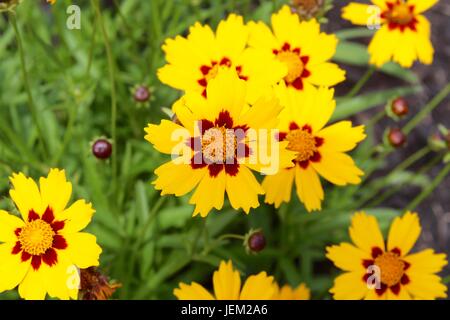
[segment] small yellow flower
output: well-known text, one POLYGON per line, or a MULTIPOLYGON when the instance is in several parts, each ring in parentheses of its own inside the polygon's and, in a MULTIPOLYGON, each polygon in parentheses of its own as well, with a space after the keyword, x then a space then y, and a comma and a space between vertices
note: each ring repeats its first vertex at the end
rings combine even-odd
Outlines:
POLYGON ((279 289, 275 299, 278 300, 309 300, 311 299, 311 295, 310 290, 304 283, 301 283, 300 285, 295 288, 292 288, 292 287, 288 285, 284 285, 281 289, 279 289))
POLYGON ((266 177, 262 184, 266 192, 266 203, 273 204, 278 208, 282 202, 290 202, 292 187, 295 179, 297 195, 308 211, 321 210, 321 202, 324 198, 324 193, 319 176, 323 177, 330 182, 336 185, 343 186, 349 184, 360 184, 363 173, 346 153, 356 147, 357 143, 363 140, 366 136, 364 132, 364 126, 352 127, 351 121, 342 121, 325 128, 335 109, 336 104, 333 98, 334 90, 325 88, 312 88, 300 95, 292 91, 283 91, 285 95, 280 94, 285 108, 280 115, 279 132, 279 140, 288 142, 288 149, 297 153, 294 167, 282 170, 278 174, 266 177))
POLYGON ((189 29, 189 34, 186 38, 178 36, 173 39, 167 39, 163 47, 168 64, 158 70, 158 77, 163 83, 180 90, 198 92, 206 96, 208 83, 217 76, 219 69, 234 69, 242 80, 248 82, 248 91, 247 99, 252 103, 269 87, 279 82, 286 73, 284 65, 275 60, 270 53, 258 52, 247 47, 249 31, 241 16, 231 14, 227 19, 220 22, 215 33, 208 25, 202 25, 198 22, 189 29))
POLYGON ((217 77, 208 84, 206 100, 200 93, 188 93, 176 103, 173 108, 178 123, 163 119, 160 125, 150 124, 145 130, 147 134, 145 138, 160 152, 172 155, 172 159, 155 170, 157 178, 153 183, 157 190, 162 190, 161 195, 171 194, 182 196, 195 189, 189 204, 195 204, 194 216, 200 214, 203 218, 214 208, 220 210, 223 205, 226 191, 232 207, 237 210, 241 208, 246 212, 259 206, 258 195, 264 194, 264 190, 254 176, 250 169, 268 174, 274 174, 281 168, 286 168, 293 165, 291 161, 295 158, 295 152, 286 150, 287 142, 279 142, 274 138, 278 115, 282 109, 274 93, 269 91, 265 96, 259 99, 250 107, 246 104, 248 83, 240 79, 233 70, 222 70, 217 77))
POLYGON ((408 212, 401 217, 395 218, 391 225, 386 246, 376 218, 361 212, 353 216, 349 233, 353 244, 343 243, 327 247, 327 256, 339 268, 346 272, 336 278, 333 287, 330 291, 336 299, 386 299, 391 300, 447 298, 447 287, 441 282, 441 278, 435 274, 441 271, 443 267, 447 265, 446 254, 435 254, 431 248, 412 254, 410 252, 417 240, 421 232, 421 228, 418 215, 414 213, 408 212))
POLYGON ((48 3, 52 4, 52 5, 56 3, 56 0, 47 0, 48 3))
POLYGON ((291 12, 289 6, 285 6, 277 13, 272 15, 271 19, 273 32, 262 22, 254 23, 249 23, 250 31, 249 46, 268 54, 271 54, 285 65, 288 70, 283 82, 285 86, 296 91, 302 91, 314 86, 322 86, 331 87, 345 80, 345 71, 339 68, 336 64, 328 62, 334 55, 337 47, 338 40, 335 35, 329 35, 320 32, 320 25, 315 19, 300 22, 298 15, 291 12))
POLYGON ((65 172, 57 169, 52 169, 47 178, 40 178, 40 189, 35 182, 21 173, 13 175, 10 179, 13 187, 10 191, 10 195, 22 215, 22 219, 0 210, 0 292, 12 289, 19 285, 19 293, 22 298, 36 300, 44 299, 47 293, 51 297, 63 299, 77 299, 79 279, 77 268, 87 268, 91 266, 97 266, 101 248, 97 245, 95 236, 80 231, 88 225, 94 212, 91 205, 82 200, 77 201, 70 207, 66 208, 72 193, 72 184, 66 181, 65 172))
POLYGON ((204 287, 197 283, 193 282, 189 285, 184 283, 180 283, 178 288, 174 289, 174 295, 180 300, 271 300, 277 295, 277 286, 272 276, 268 276, 266 272, 262 272, 258 274, 248 277, 241 289, 241 279, 238 271, 235 270, 231 261, 226 262, 222 260, 218 270, 214 272, 213 279, 214 295, 207 291, 204 287))
POLYGON ((376 33, 371 42, 368 48, 371 57, 370 63, 379 67, 390 61, 394 61, 406 68, 411 67, 414 61, 418 59, 425 64, 431 64, 433 60, 434 49, 430 40, 430 22, 421 14, 436 4, 438 0, 372 0, 372 5, 357 3, 351 3, 342 9, 342 17, 357 25, 366 25, 369 27, 375 27, 378 23, 381 27, 376 33))

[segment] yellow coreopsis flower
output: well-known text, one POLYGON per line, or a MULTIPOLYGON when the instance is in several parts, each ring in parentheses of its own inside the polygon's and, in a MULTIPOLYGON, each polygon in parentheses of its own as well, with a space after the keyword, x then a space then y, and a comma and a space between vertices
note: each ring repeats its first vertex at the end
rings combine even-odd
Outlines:
POLYGON ((301 95, 289 90, 282 90, 284 109, 280 116, 279 131, 279 140, 288 142, 288 149, 297 152, 295 167, 281 170, 278 174, 266 177, 263 182, 263 187, 266 192, 266 203, 274 204, 278 208, 282 202, 290 202, 292 187, 295 179, 297 195, 308 211, 321 210, 321 202, 324 198, 324 193, 319 176, 323 177, 331 183, 341 186, 360 183, 363 173, 355 164, 352 158, 345 153, 356 147, 357 143, 363 140, 366 136, 364 132, 364 126, 352 127, 351 121, 342 121, 325 128, 335 109, 336 104, 333 98, 334 90, 325 88, 312 88, 301 95))
POLYGON ((421 228, 418 215, 414 213, 407 212, 404 216, 395 218, 390 227, 386 245, 375 217, 361 212, 353 216, 349 233, 353 244, 347 243, 327 247, 327 256, 339 268, 346 272, 336 278, 333 287, 330 291, 336 299, 385 299, 392 300, 403 299, 433 299, 446 297, 447 287, 441 282, 441 278, 435 274, 447 265, 446 254, 435 254, 431 248, 412 254, 410 252, 421 232, 421 228))
POLYGON ((275 299, 278 300, 310 300, 311 298, 311 293, 309 288, 303 283, 300 284, 300 285, 295 288, 292 288, 292 287, 288 285, 284 285, 281 289, 279 289, 275 299))
POLYGON ((414 61, 418 59, 425 64, 431 64, 433 60, 434 49, 430 40, 430 23, 422 13, 432 7, 439 0, 372 0, 372 5, 357 3, 351 3, 347 6, 343 8, 342 17, 358 25, 366 25, 372 28, 378 26, 380 27, 371 42, 368 48, 370 55, 370 63, 379 67, 390 61, 394 61, 407 68, 411 67, 414 61))
POLYGON ((262 272, 258 274, 248 277, 241 289, 241 280, 239 272, 234 269, 231 261, 226 262, 222 260, 218 270, 214 272, 213 277, 214 294, 211 293, 198 283, 193 282, 190 284, 180 283, 178 288, 174 289, 174 295, 180 300, 271 300, 277 295, 277 286, 272 276, 268 276, 266 272, 262 272))
POLYGON ((9 193, 21 214, 21 219, 4 211, 0 211, 0 264, 0 292, 18 287, 21 298, 37 300, 44 299, 47 293, 51 297, 63 299, 77 299, 79 279, 78 268, 87 268, 91 266, 97 266, 101 248, 97 245, 95 236, 80 231, 88 225, 94 212, 91 205, 82 200, 77 201, 70 207, 66 208, 72 192, 72 184, 66 180, 64 171, 52 169, 47 178, 40 178, 40 189, 35 182, 21 173, 13 175, 10 180, 13 187, 9 193))
POLYGON ((213 207, 219 210, 223 207, 225 191, 232 207, 237 210, 241 208, 246 212, 259 206, 258 195, 265 193, 250 169, 267 174, 274 174, 281 168, 292 166, 292 161, 295 157, 295 152, 286 151, 287 142, 280 142, 273 138, 275 134, 272 129, 276 127, 278 115, 282 109, 274 93, 268 93, 249 108, 246 103, 247 97, 247 82, 240 80, 233 70, 224 70, 208 84, 206 100, 200 93, 189 93, 179 100, 173 107, 177 119, 177 123, 163 119, 160 125, 150 124, 146 129, 146 138, 160 152, 172 155, 172 160, 156 169, 157 180, 153 182, 157 190, 162 190, 162 195, 171 194, 182 196, 195 189, 195 191, 190 200, 190 204, 195 204, 194 216, 198 214, 205 218, 213 207))
POLYGON ((266 53, 270 53, 287 67, 288 71, 282 83, 287 87, 297 91, 302 91, 314 86, 322 86, 331 87, 345 80, 345 71, 341 69, 335 64, 328 61, 335 55, 338 40, 335 35, 330 35, 320 32, 320 25, 315 19, 300 22, 298 15, 291 12, 291 10, 288 6, 284 6, 278 13, 272 15, 271 21, 273 33, 263 22, 253 23, 249 23, 250 31, 249 46, 266 53))
POLYGON ((269 87, 280 81, 287 72, 285 66, 274 59, 270 53, 260 52, 247 48, 249 31, 241 16, 231 14, 227 19, 220 22, 215 33, 209 26, 197 23, 189 29, 189 33, 187 37, 178 36, 173 39, 168 39, 163 46, 168 64, 158 70, 158 77, 163 83, 180 90, 198 92, 206 96, 207 92, 206 88, 210 80, 215 78, 221 69, 235 69, 241 79, 248 82, 248 92, 247 99, 252 103, 269 87))
POLYGON ((47 0, 48 3, 52 4, 52 5, 56 3, 56 0, 47 0))

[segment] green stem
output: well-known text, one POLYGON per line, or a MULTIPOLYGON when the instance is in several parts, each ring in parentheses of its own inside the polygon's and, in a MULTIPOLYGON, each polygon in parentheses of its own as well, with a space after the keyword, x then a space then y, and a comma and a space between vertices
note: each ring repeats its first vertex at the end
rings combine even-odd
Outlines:
POLYGON ((440 104, 450 93, 450 82, 418 113, 403 127, 402 131, 403 131, 405 135, 408 135, 420 122, 440 104))
POLYGON ((441 170, 428 187, 421 192, 414 200, 409 203, 406 209, 410 211, 414 210, 418 206, 434 191, 436 187, 438 187, 445 177, 449 174, 450 170, 450 163, 447 163, 445 167, 441 170))
POLYGON ((345 97, 345 98, 349 98, 353 97, 358 94, 358 93, 361 89, 367 82, 371 77, 375 71, 377 69, 373 66, 371 66, 355 85, 351 90, 345 97))
POLYGON ((88 62, 86 69, 86 78, 87 78, 90 72, 92 65, 93 58, 95 46, 97 29, 97 24, 94 19, 93 26, 93 28, 91 38, 91 43, 89 51, 88 62))
POLYGON ((30 111, 32 118, 37 130, 38 136, 44 156, 47 157, 47 150, 42 128, 39 122, 38 117, 37 110, 34 101, 29 80, 26 63, 23 45, 22 39, 20 33, 15 15, 12 11, 9 15, 12 26, 14 30, 19 50, 23 80, 28 99, 28 107, 30 111))
POLYGON ((381 179, 382 182, 379 182, 379 185, 372 187, 370 194, 362 199, 357 203, 357 207, 359 207, 377 195, 381 189, 383 189, 391 177, 397 174, 397 173, 405 170, 422 158, 430 152, 430 147, 426 146, 417 151, 403 161, 394 168, 388 175, 381 179))
POLYGON ((112 154, 112 185, 113 195, 116 191, 117 183, 117 136, 116 132, 117 126, 117 102, 115 80, 115 68, 113 56, 105 24, 104 23, 102 14, 100 9, 99 0, 91 0, 91 3, 94 5, 98 21, 101 28, 102 33, 105 47, 107 55, 109 78, 111 89, 111 137, 114 144, 112 154))
POLYGON ((384 108, 380 111, 378 113, 373 116, 367 124, 366 127, 369 128, 373 127, 376 124, 386 116, 386 112, 384 108))
POLYGON ((227 239, 230 239, 243 240, 241 241, 245 240, 245 236, 236 234, 225 234, 221 236, 218 239, 219 241, 227 239))
MULTIPOLYGON (((394 187, 387 190, 380 196, 374 199, 370 202, 364 207, 375 207, 381 204, 381 203, 395 194, 400 190, 403 188, 403 184, 394 187)), ((425 174, 438 163, 441 161, 442 157, 441 155, 438 155, 418 171, 418 175, 422 175, 425 174)), ((414 177, 411 177, 408 181, 409 184, 414 177)))

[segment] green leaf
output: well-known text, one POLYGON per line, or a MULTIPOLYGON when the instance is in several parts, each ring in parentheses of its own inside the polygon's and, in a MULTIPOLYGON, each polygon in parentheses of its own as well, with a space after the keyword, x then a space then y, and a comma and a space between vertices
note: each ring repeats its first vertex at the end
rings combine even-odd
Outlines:
POLYGON ((333 121, 339 120, 350 117, 358 113, 363 111, 368 110, 377 106, 383 105, 389 100, 399 96, 406 96, 410 94, 416 93, 420 91, 422 87, 417 86, 413 87, 401 87, 379 91, 357 96, 352 98, 337 98, 337 105, 336 110, 332 118, 333 121))
POLYGON ((166 230, 170 228, 180 228, 184 227, 188 220, 191 219, 193 210, 192 206, 186 205, 187 206, 176 207, 172 207, 166 208, 160 211, 158 215, 159 226, 161 230, 166 230))

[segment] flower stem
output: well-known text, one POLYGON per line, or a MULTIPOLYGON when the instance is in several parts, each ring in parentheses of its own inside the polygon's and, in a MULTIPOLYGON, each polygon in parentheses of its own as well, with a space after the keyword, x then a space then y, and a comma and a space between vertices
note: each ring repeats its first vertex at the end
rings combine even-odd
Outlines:
POLYGON ((409 203, 406 209, 410 211, 414 210, 418 206, 438 187, 443 180, 450 172, 450 163, 448 163, 439 173, 434 179, 429 186, 420 193, 414 200, 409 203))
POLYGON ((408 135, 421 121, 441 103, 450 93, 450 82, 418 113, 404 126, 402 130, 405 135, 408 135))
POLYGON ((117 122, 117 103, 115 81, 115 70, 114 61, 110 44, 105 24, 104 23, 102 14, 100 9, 99 0, 91 0, 91 3, 94 5, 98 21, 100 26, 107 55, 108 67, 110 84, 111 88, 111 137, 114 144, 112 154, 112 185, 113 195, 116 191, 117 183, 117 136, 116 132, 117 122))
POLYGON ((221 240, 230 239, 243 240, 241 241, 245 240, 245 236, 241 235, 233 234, 225 234, 221 236, 217 239, 220 241, 221 240))
POLYGON ((34 101, 29 80, 27 69, 22 39, 17 23, 16 17, 14 12, 10 12, 9 16, 12 26, 14 30, 18 46, 20 59, 23 78, 24 84, 28 99, 28 107, 30 111, 33 121, 36 127, 40 144, 45 157, 48 155, 47 150, 42 128, 38 119, 37 110, 34 101))
POLYGON ((371 77, 375 71, 377 69, 373 66, 371 66, 366 72, 355 85, 351 90, 345 97, 345 98, 349 98, 353 97, 358 94, 358 93, 361 89, 367 82, 371 77))

